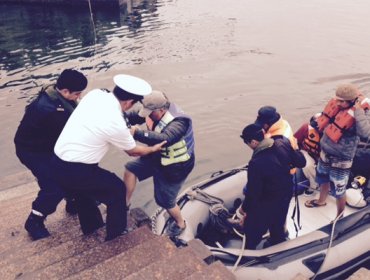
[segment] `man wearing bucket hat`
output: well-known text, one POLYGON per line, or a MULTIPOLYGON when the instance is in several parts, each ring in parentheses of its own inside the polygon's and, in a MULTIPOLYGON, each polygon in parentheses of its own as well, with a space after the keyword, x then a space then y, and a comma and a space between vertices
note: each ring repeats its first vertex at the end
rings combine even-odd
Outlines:
POLYGON ((321 149, 320 157, 317 166, 317 181, 320 186, 320 194, 319 198, 306 201, 305 206, 311 208, 325 206, 327 197, 331 188, 337 202, 337 217, 343 214, 345 208, 346 198, 346 188, 349 178, 351 168, 356 151, 357 146, 360 138, 358 133, 365 130, 363 127, 364 123, 360 121, 362 111, 354 105, 358 102, 359 91, 355 85, 349 84, 339 85, 335 93, 335 98, 327 104, 332 103, 335 110, 331 110, 332 114, 327 110, 327 105, 322 115, 318 119, 319 130, 324 131, 320 141, 321 149), (341 124, 342 121, 348 122, 345 124, 341 124), (342 129, 337 128, 343 125, 342 129), (330 118, 328 122, 324 121, 330 118))
POLYGON ((179 207, 176 203, 176 198, 178 193, 187 177, 194 167, 195 156, 194 155, 194 139, 191 118, 182 111, 177 105, 170 101, 163 92, 154 90, 150 95, 145 96, 142 102, 143 108, 137 113, 141 116, 146 118, 147 129, 143 130, 136 126, 132 127, 132 132, 136 140, 149 145, 159 143, 165 140, 168 143, 161 149, 160 153, 149 155, 127 163, 124 178, 125 183, 127 187, 127 203, 129 203, 132 194, 135 188, 137 179, 141 181, 153 176, 155 200, 157 204, 167 210, 170 215, 173 219, 167 230, 167 235, 174 237, 178 236, 182 233, 186 226, 179 207))
MULTIPOLYGON (((59 76, 55 84, 46 85, 41 90, 37 96, 26 108, 25 113, 18 128, 14 139, 16 150, 16 155, 20 160, 33 174, 37 179, 40 190, 36 198, 33 202, 31 212, 25 224, 25 228, 33 240, 41 239, 50 235, 44 224, 44 219, 55 211, 57 206, 63 198, 65 194, 54 179, 50 175, 50 161, 53 155, 53 149, 56 141, 64 126, 77 104, 77 100, 82 92, 87 86, 87 79, 83 74, 75 70, 69 69, 65 69, 59 76)), ((73 214, 73 201, 68 197, 66 207, 67 212, 73 214)))
POLYGON ((129 75, 116 75, 114 79, 115 87, 111 93, 107 90, 97 89, 90 91, 82 100, 70 118, 57 141, 54 149, 55 155, 52 161, 54 177, 60 182, 63 189, 74 194, 76 201, 76 205, 82 231, 86 236, 104 225, 103 220, 96 201, 106 204, 107 208, 106 227, 106 241, 110 240, 127 232, 126 193, 126 188, 123 181, 113 173, 101 168, 98 164, 108 150, 110 145, 112 145, 131 156, 143 156, 160 150, 165 141, 149 147, 136 145, 124 118, 123 113, 131 108, 134 104, 152 91, 151 87, 145 80, 129 75))

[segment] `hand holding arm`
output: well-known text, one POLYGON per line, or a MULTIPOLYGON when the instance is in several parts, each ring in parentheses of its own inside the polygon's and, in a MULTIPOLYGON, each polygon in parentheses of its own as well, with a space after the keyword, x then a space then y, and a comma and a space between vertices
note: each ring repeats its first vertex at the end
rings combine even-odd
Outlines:
POLYGON ((134 148, 130 150, 126 150, 125 152, 130 156, 136 157, 137 156, 143 156, 159 151, 160 151, 161 147, 167 143, 167 141, 163 141, 163 142, 156 144, 152 146, 137 146, 134 148))

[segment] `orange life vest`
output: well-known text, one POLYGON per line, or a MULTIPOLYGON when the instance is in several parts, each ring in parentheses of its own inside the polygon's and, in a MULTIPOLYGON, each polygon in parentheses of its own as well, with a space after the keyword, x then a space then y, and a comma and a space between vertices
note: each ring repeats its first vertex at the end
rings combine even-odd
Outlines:
POLYGON ((316 159, 319 157, 320 151, 320 135, 318 131, 310 125, 308 125, 308 134, 306 138, 304 140, 302 144, 302 145, 304 149, 305 150, 316 159))
POLYGON ((317 120, 318 128, 319 132, 323 132, 325 128, 333 119, 339 111, 340 109, 336 102, 336 99, 334 98, 330 100, 325 107, 320 117, 319 116, 317 120))
POLYGON ((344 132, 352 127, 355 122, 354 113, 354 109, 352 106, 351 108, 339 111, 335 117, 334 121, 327 126, 324 131, 324 132, 333 142, 337 143, 343 135, 344 132))
MULTIPOLYGON (((350 108, 343 110, 341 110, 336 114, 334 119, 332 119, 331 123, 325 128, 324 132, 333 142, 337 143, 343 135, 343 133, 347 130, 348 130, 353 126, 355 122, 354 113, 355 109, 354 107, 350 107, 350 108)), ((364 109, 369 109, 370 105, 369 106, 369 101, 366 97, 361 103, 361 107, 364 109)))

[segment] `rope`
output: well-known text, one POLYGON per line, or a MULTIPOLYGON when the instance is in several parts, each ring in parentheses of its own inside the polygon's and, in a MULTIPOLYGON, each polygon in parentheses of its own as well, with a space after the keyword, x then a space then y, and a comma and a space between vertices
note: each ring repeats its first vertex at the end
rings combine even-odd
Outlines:
MULTIPOLYGON (((245 234, 242 234, 238 232, 235 228, 233 228, 234 232, 240 237, 242 237, 242 245, 239 256, 232 269, 232 272, 235 272, 238 267, 239 264, 243 256, 245 248, 246 238, 245 234)), ((234 214, 233 219, 235 218, 236 214, 234 214)))
POLYGON ((319 268, 315 274, 311 279, 312 280, 314 280, 317 276, 319 273, 321 269, 324 265, 326 261, 330 251, 332 245, 334 234, 335 227, 338 220, 343 216, 344 212, 344 209, 335 219, 333 222, 332 227, 329 244, 327 250, 325 254, 325 257, 319 268))
POLYGON ((215 196, 209 194, 199 189, 194 189, 196 190, 191 190, 186 193, 186 194, 190 200, 197 200, 205 203, 210 205, 219 204, 223 204, 224 202, 223 200, 215 196))

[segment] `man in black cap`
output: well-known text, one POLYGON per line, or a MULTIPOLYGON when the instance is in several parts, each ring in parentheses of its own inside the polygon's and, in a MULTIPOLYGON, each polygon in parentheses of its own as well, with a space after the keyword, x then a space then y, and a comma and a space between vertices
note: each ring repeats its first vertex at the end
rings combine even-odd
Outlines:
POLYGON ((282 136, 288 139, 294 149, 298 149, 297 142, 293 135, 293 132, 288 122, 284 119, 281 116, 277 111, 275 107, 271 106, 264 106, 259 109, 257 118, 255 124, 263 128, 265 132, 266 137, 270 137, 275 139, 282 136))
POLYGON ((247 185, 245 189, 245 199, 238 210, 242 218, 240 223, 244 228, 247 242, 246 249, 255 249, 261 240, 263 235, 269 230, 270 234, 270 242, 272 246, 285 240, 285 235, 284 226, 293 189, 292 176, 290 172, 291 167, 301 167, 305 165, 305 161, 304 157, 298 150, 294 150, 290 145, 285 142, 264 137, 264 131, 257 124, 252 124, 245 127, 240 138, 253 150, 253 154, 248 166, 248 178, 247 185))
MULTIPOLYGON (((65 196, 58 184, 50 175, 50 160, 53 154, 53 149, 56 141, 64 126, 72 112, 77 105, 77 101, 82 91, 87 87, 87 79, 83 74, 75 70, 65 69, 60 75, 55 84, 48 85, 42 88, 38 95, 26 108, 25 113, 17 130, 14 141, 15 143, 17 156, 20 160, 33 174, 37 179, 40 189, 38 195, 32 204, 32 210, 25 224, 25 228, 34 240, 46 237, 50 235, 44 224, 45 217, 54 212, 58 204, 65 196)), ((72 199, 68 199, 66 208, 67 212, 73 213, 74 212, 72 199)))

